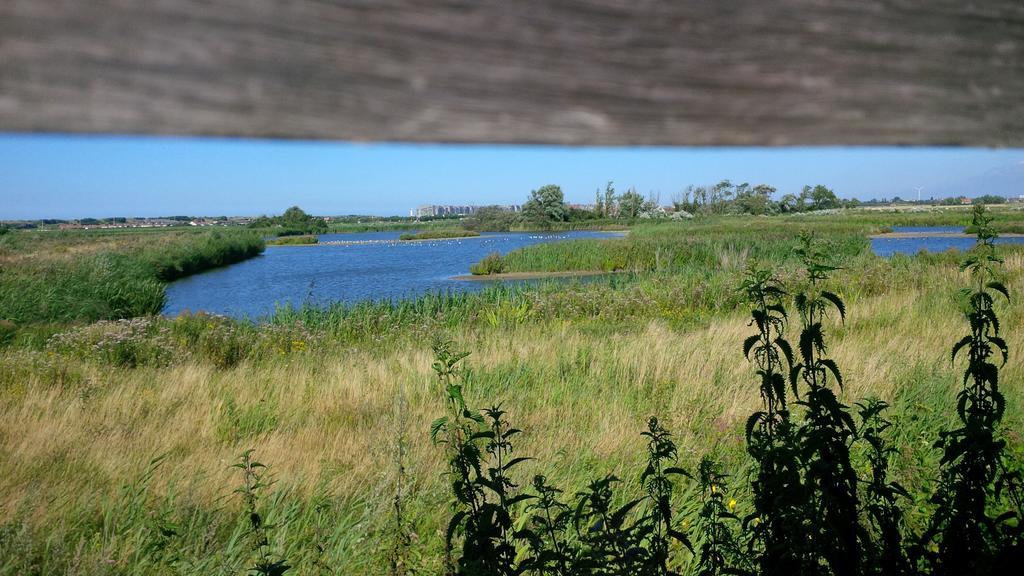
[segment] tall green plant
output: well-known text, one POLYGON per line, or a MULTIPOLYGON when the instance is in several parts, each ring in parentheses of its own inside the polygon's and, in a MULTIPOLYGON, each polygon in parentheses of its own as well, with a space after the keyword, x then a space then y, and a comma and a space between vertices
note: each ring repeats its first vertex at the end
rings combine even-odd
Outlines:
POLYGON ((513 458, 510 439, 521 431, 510 426, 504 419, 504 412, 497 407, 487 409, 484 416, 468 407, 463 396, 463 386, 466 373, 459 364, 469 354, 454 351, 450 341, 439 341, 434 344, 435 360, 434 369, 443 388, 447 406, 447 414, 432 423, 431 436, 435 442, 445 444, 449 463, 449 473, 454 497, 453 514, 448 526, 445 546, 447 571, 454 574, 477 575, 515 575, 516 548, 513 541, 511 508, 518 503, 534 497, 526 494, 513 495, 516 485, 509 477, 510 469, 528 459, 521 457, 513 458), (462 550, 457 559, 453 558, 454 541, 461 536, 462 550))
POLYGON ((701 492, 701 508, 698 514, 697 529, 701 542, 696 567, 696 576, 744 575, 750 573, 742 568, 745 558, 735 534, 733 524, 738 523, 739 519, 735 514, 736 500, 728 496, 727 476, 721 472, 721 465, 711 457, 705 456, 701 461, 698 468, 698 480, 701 492))
POLYGON ((670 432, 653 416, 648 419, 648 429, 641 434, 648 440, 647 448, 648 460, 640 479, 645 489, 648 502, 649 540, 649 573, 665 576, 673 573, 669 566, 673 542, 692 550, 692 545, 688 537, 679 525, 679 520, 673 512, 672 499, 674 488, 673 477, 691 477, 686 471, 674 465, 678 457, 677 449, 670 432))
POLYGON ((275 526, 266 523, 266 519, 259 508, 259 498, 262 491, 272 485, 266 474, 266 466, 252 458, 253 449, 249 449, 240 456, 239 461, 232 466, 242 472, 243 480, 242 485, 234 491, 242 497, 248 522, 252 550, 257 558, 255 564, 247 570, 251 574, 261 576, 281 576, 291 568, 284 560, 274 558, 269 535, 275 526))
POLYGON ((762 574, 786 576, 803 571, 814 564, 813 551, 809 549, 807 495, 801 476, 799 453, 787 398, 786 379, 794 364, 792 349, 785 336, 788 318, 784 303, 786 292, 781 283, 770 271, 750 268, 740 288, 752 306, 750 323, 757 331, 743 342, 744 355, 756 366, 763 409, 752 414, 746 424, 747 451, 755 461, 756 471, 751 483, 755 510, 744 522, 752 535, 752 546, 759 550, 757 563, 762 574))
POLYGON ((1019 511, 1011 511, 992 517, 988 509, 997 502, 1007 479, 1014 483, 1016 476, 1006 474, 1004 463, 1006 442, 1000 438, 998 428, 1004 414, 1006 401, 999 389, 999 369, 1008 359, 1008 346, 1000 335, 1000 324, 995 309, 996 296, 1001 296, 1009 300, 1008 288, 999 281, 998 270, 1003 262, 996 252, 994 241, 997 236, 982 205, 974 207, 972 223, 977 235, 976 245, 962 263, 961 271, 969 274, 971 285, 960 292, 961 301, 970 332, 952 347, 951 358, 955 363, 964 351, 966 358, 961 388, 957 395, 957 416, 961 425, 954 430, 942 432, 935 446, 942 450, 942 479, 933 500, 936 510, 929 529, 924 538, 926 543, 934 540, 937 545, 932 559, 936 574, 957 574, 982 573, 992 569, 1005 543, 1003 524, 1017 515, 1019 511))
POLYGON ((597 576, 632 576, 645 573, 649 562, 649 551, 644 545, 645 537, 644 522, 633 519, 632 513, 644 498, 634 499, 615 507, 614 486, 621 481, 618 477, 610 474, 590 482, 587 489, 577 494, 577 502, 573 525, 582 547, 575 568, 579 573, 597 576))
POLYGON ((807 279, 804 289, 793 298, 800 315, 802 326, 799 342, 800 361, 791 368, 790 379, 795 391, 805 388, 800 404, 805 408, 804 419, 797 431, 797 441, 809 496, 812 529, 809 534, 809 544, 823 557, 831 573, 842 576, 859 574, 861 567, 861 556, 858 511, 857 476, 850 457, 850 444, 856 436, 856 426, 848 408, 837 396, 836 389, 843 387, 842 376, 836 363, 827 356, 824 321, 831 310, 838 312, 841 320, 845 318, 845 305, 837 294, 823 289, 822 285, 837 268, 828 264, 822 249, 807 233, 801 235, 801 245, 796 252, 806 268, 807 279))
POLYGON ((890 459, 899 451, 888 443, 884 434, 893 424, 883 416, 889 404, 879 399, 873 398, 858 404, 858 412, 861 420, 860 439, 867 444, 867 457, 870 474, 863 487, 862 511, 872 529, 874 537, 865 542, 865 574, 874 574, 890 576, 899 576, 913 573, 904 545, 903 528, 904 515, 899 503, 901 498, 910 498, 901 484, 890 478, 890 459))
POLYGON ((569 576, 574 574, 573 564, 575 559, 569 543, 567 531, 572 519, 572 509, 560 500, 561 490, 549 484, 547 478, 542 475, 536 475, 533 480, 533 488, 538 497, 526 507, 529 523, 528 527, 517 531, 516 537, 527 542, 529 549, 529 554, 519 566, 520 570, 536 575, 569 576))

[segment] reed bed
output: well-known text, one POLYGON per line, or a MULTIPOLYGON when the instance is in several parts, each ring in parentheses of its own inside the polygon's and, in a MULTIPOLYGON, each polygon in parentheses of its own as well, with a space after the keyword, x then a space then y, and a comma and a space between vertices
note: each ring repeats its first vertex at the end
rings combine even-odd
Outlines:
POLYGON ((237 231, 138 233, 91 231, 77 232, 23 232, 7 234, 0 238, 0 318, 19 324, 84 321, 138 317, 159 313, 165 304, 164 283, 195 273, 244 260, 262 252, 264 245, 260 237, 248 231, 237 231))

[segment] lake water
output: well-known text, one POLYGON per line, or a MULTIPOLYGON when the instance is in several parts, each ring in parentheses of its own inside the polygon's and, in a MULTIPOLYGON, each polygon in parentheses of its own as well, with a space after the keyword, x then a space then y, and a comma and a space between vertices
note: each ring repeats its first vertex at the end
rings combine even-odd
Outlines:
MULTIPOLYGON (((582 231, 559 233, 488 233, 479 237, 418 242, 397 242, 400 232, 380 232, 320 235, 320 241, 375 241, 367 244, 268 247, 262 255, 246 261, 179 280, 169 285, 164 313, 173 316, 185 311, 201 311, 238 317, 255 318, 272 313, 276 305, 309 303, 320 305, 335 302, 411 298, 430 292, 481 290, 488 283, 453 280, 453 276, 468 274, 470 265, 492 252, 505 253, 531 244, 585 238, 613 238, 615 233, 582 231)), ((913 255, 922 250, 937 252, 953 248, 964 251, 974 245, 974 239, 966 237, 871 238, 872 251, 885 258, 898 253, 913 255)), ((893 232, 912 233, 961 233, 960 227, 894 227, 893 232)), ((1024 237, 1000 238, 996 242, 1024 243, 1024 237)))
MULTIPOLYGON (((940 252, 953 248, 964 252, 975 245, 975 237, 934 237, 922 236, 920 237, 885 238, 871 238, 871 244, 872 250, 881 257, 889 257, 895 254, 902 254, 913 255, 923 250, 930 252, 940 252)), ((963 233, 963 227, 909 227, 894 227, 892 232, 907 233, 963 233)), ((1024 238, 1019 237, 996 238, 996 243, 1024 243, 1024 238)))
POLYGON ((480 290, 487 283, 452 280, 453 276, 468 274, 470 265, 492 252, 504 253, 533 244, 574 239, 616 237, 616 233, 580 231, 557 233, 486 233, 479 237, 417 242, 396 242, 402 232, 380 232, 320 235, 320 241, 379 241, 366 244, 268 247, 263 254, 247 261, 178 280, 168 286, 165 314, 173 316, 187 310, 254 318, 272 313, 277 304, 320 304, 414 297, 429 292, 480 290))

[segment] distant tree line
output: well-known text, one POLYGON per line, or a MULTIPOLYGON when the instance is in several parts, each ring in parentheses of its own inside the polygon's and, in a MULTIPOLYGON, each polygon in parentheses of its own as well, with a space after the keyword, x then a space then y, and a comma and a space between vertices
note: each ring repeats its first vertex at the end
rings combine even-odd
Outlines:
POLYGON ((761 215, 798 213, 859 206, 861 201, 840 199, 831 188, 822 185, 806 186, 797 194, 786 194, 776 200, 777 189, 767 184, 734 184, 727 179, 711 186, 689 186, 673 198, 671 206, 663 206, 659 195, 655 193, 645 196, 631 188, 621 193, 617 192, 613 182, 609 181, 603 190, 596 190, 594 204, 583 207, 566 204, 561 188, 556 185, 546 185, 532 191, 519 214, 497 206, 482 208, 464 222, 468 229, 505 230, 519 226, 543 227, 558 223, 600 220, 625 220, 671 218, 675 219, 692 217, 696 215, 741 214, 761 215))
MULTIPOLYGON (((971 204, 976 205, 1003 204, 1007 203, 1007 198, 1002 196, 996 195, 986 194, 971 199, 971 204)), ((940 205, 957 205, 962 204, 961 197, 953 197, 944 199, 940 203, 940 205)))
POLYGON ((692 214, 751 214, 755 215, 778 214, 788 214, 860 206, 860 201, 853 199, 848 200, 839 198, 834 191, 824 185, 806 186, 797 194, 787 193, 777 200, 773 199, 778 189, 766 184, 752 185, 748 183, 734 184, 728 180, 723 180, 712 186, 689 186, 674 198, 673 203, 676 210, 684 210, 692 214))

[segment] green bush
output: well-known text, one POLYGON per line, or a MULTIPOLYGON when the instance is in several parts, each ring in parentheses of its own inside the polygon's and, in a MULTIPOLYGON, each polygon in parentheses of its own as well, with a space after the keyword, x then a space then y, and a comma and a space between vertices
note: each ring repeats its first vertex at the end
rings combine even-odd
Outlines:
POLYGON ((479 262, 471 265, 470 270, 471 274, 476 275, 486 275, 502 273, 504 269, 504 259, 500 253, 496 252, 492 252, 479 262))

